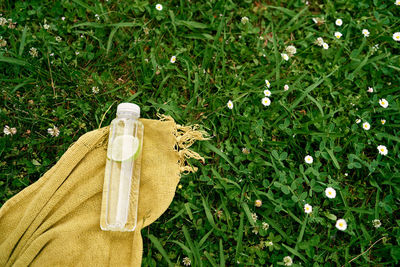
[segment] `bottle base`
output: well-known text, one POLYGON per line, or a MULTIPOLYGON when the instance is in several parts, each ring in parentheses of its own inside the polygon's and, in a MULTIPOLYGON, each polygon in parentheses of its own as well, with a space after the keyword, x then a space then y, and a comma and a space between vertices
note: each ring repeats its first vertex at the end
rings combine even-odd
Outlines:
POLYGON ((131 232, 135 230, 136 228, 136 226, 135 226, 132 228, 126 228, 122 227, 119 225, 110 225, 106 226, 100 225, 101 230, 106 231, 123 232, 131 232))

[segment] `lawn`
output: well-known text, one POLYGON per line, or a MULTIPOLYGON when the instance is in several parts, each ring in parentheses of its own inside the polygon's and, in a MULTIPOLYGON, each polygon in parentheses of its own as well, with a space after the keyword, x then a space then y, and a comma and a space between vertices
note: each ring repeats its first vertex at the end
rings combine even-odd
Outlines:
POLYGON ((298 0, 278 1, 220 0, 198 1, 140 1, 92 0, 26 1, 2 0, 0 5, 0 88, 2 99, 0 114, 0 169, 0 200, 1 204, 40 178, 82 134, 106 125, 114 118, 117 104, 121 102, 134 102, 142 107, 142 117, 155 119, 157 112, 172 116, 177 123, 187 125, 198 123, 213 138, 195 144, 192 148, 206 158, 206 163, 189 161, 200 170, 193 174, 183 175, 172 205, 157 221, 142 231, 144 245, 143 266, 269 266, 395 266, 400 261, 400 74, 400 1, 302 1, 298 0))

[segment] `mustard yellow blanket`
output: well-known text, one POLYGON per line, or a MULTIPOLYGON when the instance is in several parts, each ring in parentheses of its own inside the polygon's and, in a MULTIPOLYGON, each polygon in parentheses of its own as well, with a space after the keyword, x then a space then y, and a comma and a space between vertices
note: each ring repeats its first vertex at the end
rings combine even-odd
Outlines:
POLYGON ((102 231, 99 226, 106 154, 109 126, 84 134, 65 152, 58 162, 37 181, 7 201, 0 209, 0 266, 141 266, 143 247, 140 229, 149 225, 164 213, 172 201, 181 173, 193 172, 197 169, 188 165, 185 159, 192 158, 205 161, 200 155, 188 149, 196 140, 205 140, 205 133, 198 130, 198 125, 190 126, 177 125, 171 117, 162 115, 160 120, 141 119, 145 128, 143 151, 137 229, 132 232, 118 232, 102 231))

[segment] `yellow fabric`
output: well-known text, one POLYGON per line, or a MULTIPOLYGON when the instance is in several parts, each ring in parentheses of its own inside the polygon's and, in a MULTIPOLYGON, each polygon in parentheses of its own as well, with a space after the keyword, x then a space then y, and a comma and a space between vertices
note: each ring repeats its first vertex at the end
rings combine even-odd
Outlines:
POLYGON ((198 154, 187 148, 196 140, 205 140, 203 132, 198 131, 196 126, 192 127, 176 125, 172 118, 162 115, 160 120, 141 119, 145 128, 144 133, 138 217, 138 225, 134 232, 119 232, 101 231, 100 226, 100 215, 109 126, 83 134, 64 154, 57 163, 36 182, 23 190, 6 202, 0 209, 0 266, 141 266, 143 247, 140 229, 149 225, 164 213, 172 201, 181 173, 197 170, 187 165, 185 159, 191 157, 205 160, 198 154))

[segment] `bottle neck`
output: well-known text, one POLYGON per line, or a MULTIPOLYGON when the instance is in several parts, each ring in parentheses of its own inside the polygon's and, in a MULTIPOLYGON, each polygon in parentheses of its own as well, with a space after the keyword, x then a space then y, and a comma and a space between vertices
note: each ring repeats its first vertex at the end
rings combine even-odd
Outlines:
POLYGON ((131 112, 118 112, 116 116, 118 118, 127 118, 137 120, 139 119, 139 116, 136 116, 138 115, 131 112))

